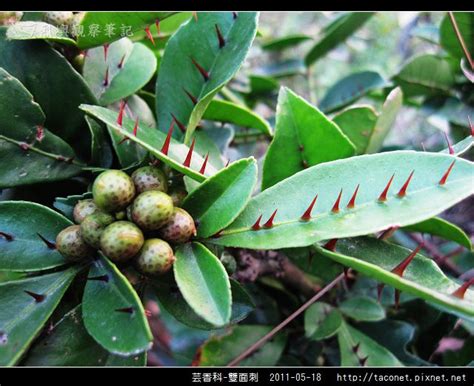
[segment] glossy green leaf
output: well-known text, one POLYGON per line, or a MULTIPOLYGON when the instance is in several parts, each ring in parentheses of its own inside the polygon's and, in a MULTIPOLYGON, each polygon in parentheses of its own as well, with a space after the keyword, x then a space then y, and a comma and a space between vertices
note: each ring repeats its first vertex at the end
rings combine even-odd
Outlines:
MULTIPOLYGON (((202 347, 199 362, 199 366, 225 366, 246 349, 271 330, 273 327, 258 325, 238 325, 225 335, 211 337, 202 347)), ((274 366, 278 361, 282 353, 286 343, 286 336, 280 333, 271 341, 264 344, 261 348, 254 352, 252 356, 240 362, 238 366, 274 366)))
POLYGON ((86 12, 80 24, 81 24, 85 33, 77 37, 77 44, 80 49, 85 49, 102 45, 106 43, 110 43, 130 34, 132 35, 138 31, 144 30, 148 25, 152 29, 156 28, 154 25, 157 20, 163 20, 173 15, 175 12, 86 12), (112 24, 112 28, 106 26, 112 24))
POLYGON ((217 327, 225 325, 229 322, 231 315, 231 306, 232 302, 229 278, 220 260, 214 255, 204 246, 198 243, 190 243, 179 246, 175 251, 176 259, 174 266, 174 275, 180 291, 189 306, 201 317, 209 323, 217 327))
POLYGON ((75 46, 76 42, 72 39, 68 37, 64 31, 48 23, 36 21, 21 21, 10 26, 7 31, 7 38, 13 40, 33 40, 38 39, 51 41, 68 45, 72 45, 75 46))
POLYGON ((74 221, 73 216, 73 210, 75 206, 79 200, 88 199, 92 198, 92 192, 87 192, 81 195, 73 195, 65 197, 57 197, 54 202, 53 206, 66 216, 69 220, 74 221))
POLYGON ((379 73, 370 71, 364 71, 351 74, 341 79, 330 88, 320 102, 319 108, 326 113, 334 112, 350 104, 361 97, 365 95, 369 92, 376 89, 380 89, 386 86, 387 82, 383 79, 379 73))
POLYGON ((163 154, 160 150, 166 138, 166 134, 158 130, 153 130, 145 128, 140 125, 136 136, 133 135, 133 129, 136 122, 124 115, 123 120, 123 126, 117 125, 117 113, 111 110, 99 106, 81 105, 81 108, 89 114, 100 120, 106 124, 116 132, 128 137, 132 141, 138 144, 147 150, 156 157, 174 169, 186 175, 199 182, 204 181, 206 177, 215 174, 216 170, 212 165, 208 164, 204 176, 199 172, 205 159, 194 151, 191 161, 191 167, 185 167, 183 164, 189 151, 188 147, 172 139, 170 145, 168 155, 163 154))
POLYGON ((343 321, 342 317, 339 311, 328 304, 322 302, 318 302, 309 307, 305 312, 304 316, 305 336, 313 340, 324 340, 336 334, 343 321))
POLYGON ((249 75, 250 94, 254 96, 256 95, 269 93, 279 88, 279 84, 277 80, 271 77, 252 74, 254 75, 249 75))
POLYGON ((166 46, 160 68, 156 85, 156 110, 159 129, 166 132, 173 119, 172 113, 186 128, 185 143, 190 143, 194 130, 209 104, 215 95, 235 74, 242 64, 245 58, 256 33, 257 17, 257 12, 241 12, 238 17, 234 19, 232 12, 200 12, 197 19, 192 18, 173 35, 166 46), (193 58, 210 76, 207 82, 193 63, 193 58), (225 41, 225 45, 221 49, 216 32, 216 24, 225 41), (196 105, 186 94, 187 90, 197 101, 196 105))
POLYGON ((305 65, 310 66, 315 62, 348 38, 368 20, 373 16, 374 12, 354 12, 350 13, 344 14, 339 17, 324 29, 322 38, 314 45, 306 55, 305 60, 305 65))
POLYGON ((474 290, 468 290, 463 300, 451 295, 460 285, 447 277, 433 261, 418 253, 405 271, 403 277, 390 272, 412 252, 405 248, 373 238, 357 238, 355 239, 340 240, 337 244, 336 252, 318 248, 322 254, 365 275, 376 279, 400 290, 414 295, 440 306, 445 310, 470 319, 474 319, 474 290))
POLYGON ((381 320, 385 318, 385 311, 383 307, 374 299, 370 297, 364 296, 355 296, 357 297, 352 297, 344 301, 339 305, 338 309, 345 315, 350 317, 355 320, 360 321, 377 321, 381 320))
POLYGON ((135 355, 148 350, 152 343, 152 336, 141 301, 132 286, 114 264, 104 257, 95 261, 88 275, 88 280, 84 291, 82 307, 84 324, 90 335, 103 347, 111 353, 128 356, 135 355), (101 281, 100 278, 107 278, 101 281), (89 278, 97 278, 92 280, 89 278))
POLYGON ((0 235, 0 270, 7 271, 35 271, 57 267, 67 263, 62 255, 55 249, 49 248, 47 244, 40 238, 39 234, 50 242, 55 243, 56 236, 63 229, 72 224, 69 220, 56 212, 44 206, 35 203, 22 201, 1 201, 0 206, 0 231, 8 236, 0 235))
POLYGON ((21 357, 53 312, 77 272, 74 267, 69 270, 0 284, 0 302, 2 306, 0 312, 0 366, 10 366, 15 364, 21 357), (41 296, 38 300, 24 291, 28 291, 41 296))
POLYGON ((262 49, 268 51, 279 51, 297 46, 307 41, 313 39, 309 36, 304 34, 293 34, 273 39, 266 40, 262 45, 262 49))
POLYGON ((267 151, 263 168, 262 189, 266 189, 308 167, 322 163, 352 156, 355 151, 354 146, 338 127, 316 108, 287 88, 281 88, 278 101, 275 136, 267 151))
POLYGON ((104 126, 96 120, 86 115, 85 118, 91 134, 91 159, 90 163, 99 167, 108 168, 112 165, 113 158, 112 152, 109 140, 108 140, 104 126))
MULTIPOLYGON (((443 19, 440 26, 440 42, 442 47, 452 56, 458 61, 465 57, 465 55, 456 34, 448 14, 446 14, 443 19)), ((474 14, 471 12, 453 12, 454 17, 461 36, 462 36, 467 49, 471 54, 474 53, 474 14)))
POLYGON ((358 330, 346 323, 343 323, 338 333, 338 337, 341 359, 341 366, 360 366, 360 360, 367 357, 365 364, 365 366, 403 366, 403 364, 388 350, 358 330), (356 353, 354 352, 353 348, 358 345, 358 349, 356 353))
POLYGON ((209 120, 235 124, 235 125, 246 128, 257 129, 265 135, 270 136, 272 131, 270 125, 267 121, 251 110, 245 107, 231 102, 220 100, 212 100, 201 118, 209 120))
POLYGON ((305 170, 283 181, 252 198, 246 208, 232 224, 222 232, 219 238, 209 239, 209 242, 227 246, 261 249, 273 249, 305 246, 318 241, 369 234, 384 230, 394 225, 405 226, 418 223, 436 215, 472 194, 474 190, 474 185, 470 183, 473 174, 474 164, 469 161, 442 154, 407 151, 396 151, 370 155, 366 155, 320 164, 305 170), (264 228, 256 231, 251 228, 262 215, 262 224, 278 209, 273 228, 264 228), (396 195, 407 179, 412 170, 416 170, 404 198, 400 198, 396 195), (302 217, 317 193, 319 197, 312 211, 311 221, 301 221, 302 217), (377 201, 394 172, 394 178, 385 202, 377 201), (354 209, 345 208, 359 183, 360 185, 354 209), (454 160, 456 161, 445 185, 439 185, 440 180, 454 160), (342 194, 339 213, 335 213, 331 211, 342 188, 342 194))
POLYGON ((249 158, 236 161, 209 178, 187 196, 183 204, 183 208, 188 211, 199 224, 197 229, 198 233, 198 237, 210 237, 226 227, 238 216, 248 203, 257 181, 257 167, 255 159, 249 158))

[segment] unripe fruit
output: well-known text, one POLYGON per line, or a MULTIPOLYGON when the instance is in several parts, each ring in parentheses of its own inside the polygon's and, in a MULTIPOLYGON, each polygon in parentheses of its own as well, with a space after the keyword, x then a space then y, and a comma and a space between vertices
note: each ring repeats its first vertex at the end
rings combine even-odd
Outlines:
POLYGON ((162 170, 156 167, 152 166, 145 166, 136 170, 132 173, 131 177, 135 185, 137 192, 140 193, 147 191, 154 190, 158 190, 166 193, 168 189, 168 185, 167 178, 162 170))
POLYGON ((135 200, 132 207, 132 220, 142 229, 148 231, 158 230, 162 226, 169 221, 173 213, 173 206, 172 199, 167 194, 156 190, 141 193, 135 200))
POLYGON ((77 262, 85 259, 92 256, 94 252, 92 248, 88 245, 85 242, 82 238, 80 227, 79 225, 74 225, 66 228, 61 231, 57 236, 56 241, 56 245, 57 249, 67 260, 77 262))
POLYGON ((145 241, 136 260, 136 267, 139 272, 148 275, 156 275, 165 273, 171 268, 175 260, 175 256, 171 247, 167 242, 160 239, 150 239, 145 241))
POLYGON ((183 243, 188 241, 191 237, 196 235, 196 229, 194 221, 190 214, 184 210, 180 208, 175 208, 173 212, 172 216, 168 222, 159 231, 161 236, 166 240, 173 243, 183 243))
POLYGON ((73 216, 74 220, 77 224, 81 224, 87 216, 88 216, 99 211, 99 209, 95 204, 93 199, 87 199, 83 200, 80 200, 75 206, 73 210, 73 216))
POLYGON ((86 243, 95 248, 98 249, 100 248, 100 239, 103 232, 107 226, 113 223, 115 219, 112 215, 100 212, 87 216, 81 224, 81 231, 82 237, 86 243))
POLYGON ((182 187, 178 187, 178 188, 173 189, 169 194, 172 199, 173 203, 175 207, 180 207, 187 195, 187 191, 183 188, 182 187))
POLYGON ((142 231, 137 226, 130 222, 124 221, 119 221, 113 223, 105 228, 100 239, 100 247, 105 256, 115 262, 124 262, 135 256, 139 251, 144 243, 144 239, 142 231))
POLYGON ((72 23, 74 19, 74 15, 73 12, 59 11, 54 11, 50 12, 45 12, 44 17, 43 16, 44 21, 55 26, 68 25, 72 23))
POLYGON ((102 210, 108 212, 116 212, 126 208, 132 201, 135 195, 135 187, 131 178, 125 173, 119 170, 108 170, 99 175, 94 182, 92 190, 95 204, 102 210))

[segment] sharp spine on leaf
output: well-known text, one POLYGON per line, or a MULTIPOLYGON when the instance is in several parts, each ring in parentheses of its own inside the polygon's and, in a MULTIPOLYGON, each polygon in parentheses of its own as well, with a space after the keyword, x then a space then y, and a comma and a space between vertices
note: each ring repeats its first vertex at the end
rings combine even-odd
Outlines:
POLYGON ((188 167, 190 167, 191 163, 192 155, 194 148, 195 143, 195 139, 194 137, 190 147, 187 155, 185 160, 183 164, 183 166, 188 167))
POLYGON ((336 248, 336 246, 338 239, 336 238, 334 238, 325 243, 323 247, 324 249, 329 250, 335 252, 336 248))
POLYGON ((394 292, 394 305, 396 310, 398 310, 399 306, 400 298, 400 291, 397 289, 395 289, 394 292))
POLYGON ((56 244, 50 241, 45 238, 39 233, 37 233, 38 237, 44 242, 49 249, 56 249, 56 244))
POLYGON ((222 229, 216 233, 210 237, 214 238, 218 238, 222 235, 223 229, 222 229))
POLYGON ((125 56, 126 58, 126 54, 124 54, 121 59, 117 67, 120 69, 123 67, 125 56))
POLYGON ((401 277, 403 276, 404 272, 413 259, 419 251, 423 248, 424 244, 420 243, 416 248, 416 249, 411 252, 408 256, 391 271, 392 273, 396 274, 401 277))
POLYGON ((127 307, 116 309, 114 310, 117 312, 132 314, 135 312, 134 308, 130 306, 131 307, 127 307))
POLYGON ((109 45, 108 43, 107 43, 103 45, 104 57, 104 61, 108 61, 107 60, 109 45))
POLYGON ((10 234, 3 232, 0 231, 0 237, 3 237, 6 241, 10 242, 14 240, 14 236, 10 234))
POLYGON ((138 132, 139 126, 139 117, 137 116, 133 130, 133 134, 136 138, 138 132))
POLYGON ((161 151, 163 154, 168 155, 169 148, 175 121, 173 120, 172 120, 165 140, 161 149, 161 151))
POLYGON ((360 184, 358 184, 348 204, 347 203, 347 208, 349 209, 353 209, 355 207, 355 203, 357 195, 359 190, 360 184))
POLYGON ((209 156, 209 151, 206 155, 206 157, 204 159, 202 166, 200 170, 200 174, 205 174, 205 171, 207 164, 209 156))
POLYGON ((308 207, 301 217, 301 220, 305 221, 309 221, 311 218, 311 213, 316 202, 318 197, 318 194, 316 194, 316 195, 313 199, 308 207))
POLYGON ((197 11, 193 11, 192 14, 193 12, 193 16, 196 22, 198 22, 198 18, 197 11))
POLYGON ((233 14, 233 18, 234 20, 237 19, 238 15, 238 13, 234 11, 231 13, 233 14))
POLYGON ((381 283, 377 285, 377 298, 380 303, 381 300, 382 292, 385 285, 382 283, 381 283))
POLYGON ((44 138, 44 129, 42 125, 37 125, 36 128, 36 140, 41 143, 44 138))
POLYGON ((378 239, 383 240, 385 240, 391 237, 395 231, 399 229, 399 226, 393 226, 381 232, 379 236, 378 235, 378 239))
POLYGON ((267 221, 263 226, 265 228, 272 228, 274 224, 273 223, 274 220, 277 213, 278 209, 275 209, 275 210, 267 221))
POLYGON ((381 194, 380 195, 378 199, 379 202, 385 202, 387 199, 387 195, 391 185, 394 178, 395 174, 393 174, 387 184, 385 188, 381 194))
POLYGON ((352 347, 353 354, 354 353, 356 354, 358 351, 360 346, 360 342, 357 343, 357 344, 352 347))
POLYGON ((106 274, 103 275, 91 277, 88 277, 87 280, 94 281, 98 281, 109 282, 109 276, 106 274))
POLYGON ((359 358, 359 362, 360 366, 364 367, 366 365, 368 358, 368 356, 361 358, 359 358))
POLYGON ((253 223, 252 230, 256 231, 261 229, 260 220, 261 222, 262 215, 262 213, 257 219, 255 223, 254 224, 253 223))
POLYGON ((412 171, 407 179, 397 194, 398 197, 401 198, 405 196, 406 196, 406 194, 408 186, 410 183, 414 173, 414 170, 412 170, 412 171))
POLYGON ((450 155, 454 155, 454 153, 455 153, 453 148, 451 144, 448 136, 446 132, 443 132, 444 135, 448 146, 448 150, 450 155))
POLYGON ((465 294, 469 287, 473 285, 474 285, 474 278, 471 278, 471 279, 462 284, 459 288, 452 293, 452 296, 454 296, 461 299, 464 299, 465 294))
POLYGON ((171 115, 173 119, 176 123, 180 129, 183 133, 186 131, 186 127, 183 123, 179 121, 173 113, 171 113, 171 115))
POLYGON ((107 66, 104 79, 103 84, 104 87, 107 87, 109 84, 109 67, 107 66))
POLYGON ((122 126, 123 120, 124 111, 126 103, 126 101, 122 100, 121 99, 118 115, 117 120, 117 124, 120 126, 122 126))
POLYGON ((23 142, 19 144, 19 147, 24 151, 28 151, 31 147, 31 145, 27 143, 23 142))
POLYGON ((470 127, 471 132, 471 136, 473 136, 474 138, 474 126, 472 122, 471 121, 470 117, 468 115, 468 120, 470 127))
POLYGON ((439 182, 439 185, 444 185, 446 183, 449 176, 456 161, 454 160, 450 165, 446 172, 445 173, 442 177, 439 182))
POLYGON ((156 19, 155 22, 156 27, 158 36, 160 35, 160 20, 158 19, 156 19))
POLYGON ((304 158, 301 163, 302 163, 302 167, 304 168, 308 168, 309 164, 308 163, 304 158))
POLYGON ((340 203, 342 196, 343 189, 341 189, 337 198, 330 212, 337 213, 340 211, 339 205, 340 207, 340 203))
POLYGON ((209 79, 209 74, 196 60, 192 57, 191 56, 191 60, 194 65, 203 77, 204 81, 208 81, 209 79))
POLYGON ((228 159, 226 163, 225 168, 227 168, 228 167, 230 163, 230 159, 228 159))
POLYGON ((198 102, 198 101, 196 97, 192 95, 189 91, 184 88, 183 89, 184 91, 189 98, 195 106, 198 102))
POLYGON ((147 37, 151 42, 153 45, 154 47, 155 45, 155 43, 152 35, 150 31, 150 27, 148 26, 146 27, 145 28, 145 32, 147 36, 147 37))
POLYGON ((219 48, 223 48, 225 46, 226 42, 219 28, 218 24, 215 24, 215 28, 218 39, 219 44, 219 48))
POLYGON ((46 297, 45 295, 36 293, 31 291, 25 290, 24 291, 25 293, 34 298, 35 302, 38 303, 43 302, 46 297))

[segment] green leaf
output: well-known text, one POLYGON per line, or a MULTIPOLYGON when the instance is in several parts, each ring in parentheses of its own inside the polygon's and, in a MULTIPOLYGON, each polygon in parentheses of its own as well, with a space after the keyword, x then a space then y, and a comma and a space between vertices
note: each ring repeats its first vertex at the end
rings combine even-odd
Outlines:
POLYGON ((291 34, 278 38, 267 40, 262 44, 262 49, 268 51, 279 51, 300 45, 300 44, 313 39, 309 36, 304 34, 291 34))
POLYGON ((74 221, 73 214, 74 205, 75 206, 79 200, 88 199, 92 198, 92 192, 87 192, 81 195, 72 195, 65 197, 56 197, 53 206, 65 215, 69 220, 74 221))
POLYGON ((48 23, 36 21, 21 21, 10 26, 7 31, 7 38, 13 40, 33 40, 38 39, 51 41, 68 45, 76 46, 76 42, 73 39, 69 38, 65 32, 48 23))
POLYGON ((287 88, 281 88, 278 100, 275 136, 267 151, 263 168, 262 190, 266 189, 308 167, 322 163, 352 156, 356 150, 350 141, 342 132, 336 124, 332 122, 316 108, 287 88), (314 151, 317 147, 318 151, 314 151))
POLYGON ((257 23, 257 12, 241 12, 238 17, 234 19, 232 12, 199 12, 197 21, 193 17, 170 38, 165 49, 156 85, 156 108, 159 130, 166 131, 173 120, 172 113, 186 128, 185 143, 190 143, 193 133, 208 105, 215 95, 235 74, 243 63, 252 42, 255 36, 257 23), (206 82, 203 76, 193 63, 191 58, 209 74, 209 78, 206 82), (221 49, 216 32, 216 24, 225 40, 225 44, 221 49), (186 95, 185 90, 198 100, 196 104, 186 95))
POLYGON ((383 79, 379 73, 370 71, 364 71, 351 74, 341 79, 330 88, 320 102, 319 108, 324 112, 327 113, 333 112, 346 106, 373 90, 382 88, 387 86, 387 81, 383 79))
POLYGON ((104 126, 96 120, 88 116, 84 116, 90 131, 92 140, 91 145, 91 164, 99 166, 99 167, 108 168, 111 166, 113 159, 110 143, 106 135, 104 126))
POLYGON ((246 128, 257 129, 265 135, 270 136, 272 131, 270 125, 267 121, 251 110, 245 107, 231 102, 220 100, 212 100, 201 118, 209 120, 235 124, 235 125, 246 128))
POLYGON ((0 284, 0 302, 2 306, 0 312, 0 335, 1 339, 0 366, 10 366, 15 364, 21 357, 45 323, 55 309, 78 270, 73 267, 69 270, 21 280, 7 282, 0 284), (29 291, 40 296, 38 300, 24 291, 29 291))
POLYGON ((108 48, 107 55, 107 60, 105 60, 104 50, 100 47, 89 50, 84 62, 84 66, 83 70, 84 78, 98 100, 103 105, 108 105, 133 94, 147 84, 156 70, 157 62, 156 58, 152 51, 144 45, 140 43, 132 43, 129 39, 125 38, 111 44, 108 48), (108 78, 108 82, 106 86, 104 80, 107 73, 108 78))
POLYGON ((348 38, 357 30, 369 19, 374 15, 374 12, 355 12, 342 15, 325 28, 323 37, 316 43, 306 55, 305 60, 306 66, 310 66, 315 62, 348 38))
POLYGON ((404 65, 400 72, 394 77, 394 81, 401 87, 406 97, 410 97, 422 95, 427 95, 429 96, 441 94, 450 94, 455 81, 454 73, 449 61, 438 56, 430 54, 425 54, 414 58, 404 65))
POLYGON ((279 84, 277 80, 271 77, 252 74, 254 75, 249 75, 249 80, 250 92, 251 96, 253 96, 270 93, 275 90, 279 88, 279 84))
MULTIPOLYGON (((199 366, 225 366, 246 349, 270 331, 273 327, 258 325, 240 325, 233 328, 231 331, 224 335, 212 337, 201 346, 201 353, 199 361, 199 366)), ((278 333, 272 341, 266 343, 249 358, 245 359, 239 363, 239 366, 274 366, 278 361, 282 353, 286 343, 286 335, 278 333)))
POLYGON ((250 158, 246 159, 242 159, 233 163, 205 181, 188 195, 183 203, 183 208, 188 211, 199 224, 198 229, 198 237, 210 237, 226 227, 238 216, 248 203, 257 181, 257 167, 255 159, 250 158))
POLYGON ((383 307, 374 299, 370 297, 364 296, 355 296, 357 297, 352 297, 342 302, 338 307, 341 312, 346 315, 358 321, 377 321, 381 320, 385 318, 385 311, 383 307))
POLYGON ((101 259, 96 261, 90 270, 84 292, 82 305, 84 324, 90 335, 103 347, 111 353, 127 356, 135 355, 148 350, 152 343, 152 335, 140 299, 128 281, 118 268, 105 257, 101 257, 101 259), (105 276, 107 280, 99 280, 105 276))
POLYGON ((451 295, 460 285, 447 277, 433 261, 420 254, 416 255, 405 271, 403 277, 391 272, 397 265, 410 255, 411 251, 397 245, 388 243, 374 238, 357 238, 353 239, 341 240, 337 243, 336 253, 317 247, 322 254, 369 277, 374 278, 384 283, 440 306, 447 311, 470 319, 474 318, 474 309, 472 305, 474 301, 474 290, 466 291, 464 301, 451 295))
POLYGON ((63 229, 72 224, 68 219, 46 207, 35 203, 22 201, 1 201, 0 206, 0 232, 9 236, 0 236, 0 270, 7 271, 37 271, 57 267, 65 264, 66 262, 62 255, 55 249, 51 248, 40 238, 39 234, 51 243, 55 243, 56 236, 63 229))
POLYGON ((436 215, 472 194, 474 187, 471 183, 474 166, 472 162, 442 154, 407 151, 396 151, 370 155, 365 155, 317 165, 296 174, 292 176, 252 198, 246 208, 232 224, 222 232, 220 237, 207 240, 213 243, 228 246, 261 249, 273 249, 305 246, 323 240, 370 234, 384 230, 394 225, 405 226, 418 223, 436 215), (273 228, 264 228, 256 231, 251 228, 262 215, 262 224, 278 209, 273 228), (399 198, 396 194, 406 181, 412 169, 415 171, 405 197, 399 198), (310 221, 301 221, 302 217, 317 193, 319 197, 313 209, 310 221), (379 202, 378 198, 386 187, 389 179, 395 174, 386 202, 379 202), (345 208, 359 183, 360 185, 354 209, 345 208), (439 185, 440 180, 454 160, 456 161, 445 185, 439 185), (342 188, 343 193, 338 214, 331 211, 342 188))
POLYGON ((229 323, 231 312, 231 306, 232 302, 229 278, 220 260, 209 251, 206 247, 199 243, 190 243, 179 246, 175 251, 176 261, 173 267, 175 278, 181 293, 188 304, 196 313, 206 321, 214 326, 219 327, 229 323))
POLYGON ((190 168, 182 165, 189 151, 188 147, 172 139, 170 145, 168 156, 160 151, 167 135, 158 130, 148 129, 140 125, 136 136, 133 135, 133 129, 136 122, 124 115, 123 120, 123 126, 117 125, 117 113, 111 110, 99 106, 85 105, 81 105, 80 108, 106 124, 116 132, 123 136, 127 136, 132 141, 138 144, 147 150, 156 157, 174 169, 186 175, 199 182, 205 181, 206 177, 215 174, 216 170, 212 165, 208 164, 204 176, 199 171, 205 159, 198 154, 193 153, 190 168))
POLYGON ((363 333, 344 322, 342 324, 338 334, 338 339, 341 356, 341 366, 360 366, 360 359, 367 357, 367 359, 364 365, 367 366, 404 366, 390 351, 383 347, 363 333), (358 345, 359 345, 356 353, 354 353, 353 348, 358 345))
POLYGON ((337 333, 343 321, 342 317, 339 311, 328 304, 321 302, 317 302, 310 307, 305 311, 304 318, 305 336, 315 341, 327 339, 337 333))
MULTIPOLYGON (((443 19, 440 26, 440 42, 442 47, 459 62, 465 55, 460 43, 455 32, 452 24, 447 13, 443 19)), ((474 15, 470 12, 453 12, 455 20, 467 49, 471 54, 474 53, 474 15)))
MULTIPOLYGON (((78 36, 77 40, 77 44, 80 49, 86 49, 102 45, 106 43, 110 43, 132 33, 132 35, 138 31, 143 30, 148 26, 154 25, 157 19, 161 21, 173 15, 175 12, 86 12, 80 24, 84 30, 84 34, 78 36), (108 28, 107 25, 112 25, 114 28, 108 28), (93 31, 97 33, 89 33, 93 31)), ((153 26, 152 29, 157 28, 153 26)))
POLYGON ((42 127, 45 118, 42 110, 25 87, 0 66, 0 188, 17 186, 41 182, 55 181, 68 178, 78 174, 81 170, 77 163, 63 162, 74 156, 74 152, 68 144, 58 137, 42 127), (42 130, 42 139, 38 140, 38 130, 42 130), (60 161, 62 156, 64 161, 60 161))

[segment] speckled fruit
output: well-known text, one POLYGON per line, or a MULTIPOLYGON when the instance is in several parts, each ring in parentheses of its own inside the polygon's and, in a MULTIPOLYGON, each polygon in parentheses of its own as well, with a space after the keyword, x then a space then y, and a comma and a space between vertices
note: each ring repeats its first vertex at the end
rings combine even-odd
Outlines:
POLYGON ((167 178, 162 170, 156 167, 152 166, 145 166, 136 170, 132 173, 131 177, 135 185, 137 192, 140 193, 147 191, 154 190, 158 190, 166 193, 168 189, 168 185, 167 178))
POLYGON ((169 221, 173 213, 173 205, 171 197, 165 193, 155 190, 141 193, 135 200, 132 207, 132 219, 142 230, 149 231, 157 230, 169 221))
POLYGON ((183 243, 187 241, 192 237, 196 235, 196 229, 194 221, 190 214, 184 210, 180 208, 175 208, 173 212, 172 216, 165 226, 162 227, 159 232, 162 237, 166 240, 173 243, 183 243))
POLYGON ((117 221, 106 227, 101 236, 100 241, 100 247, 105 256, 115 262, 124 262, 135 256, 139 252, 144 242, 143 232, 133 223, 125 221, 117 221))
POLYGON ((100 239, 103 232, 107 226, 113 223, 115 219, 112 215, 100 212, 87 216, 81 224, 81 231, 82 237, 86 243, 93 247, 97 249, 100 248, 100 239))
POLYGON ((82 237, 80 227, 79 225, 74 225, 68 227, 64 229, 57 235, 56 242, 56 246, 58 250, 67 260, 77 262, 92 257, 94 252, 92 248, 87 244, 85 242, 82 237))
POLYGON ((187 195, 187 191, 183 188, 182 187, 178 187, 174 189, 169 193, 169 194, 172 199, 174 206, 179 207, 183 202, 187 195))
POLYGON ((84 200, 80 200, 74 207, 73 212, 73 216, 74 220, 77 224, 81 224, 87 216, 88 216, 100 210, 99 209, 95 204, 93 199, 86 199, 84 200))
POLYGON ((146 240, 136 259, 136 267, 138 271, 146 275, 158 275, 167 272, 172 266, 175 260, 175 256, 171 247, 167 242, 160 239, 150 239, 146 240))
POLYGON ((68 25, 72 23, 74 19, 74 15, 73 12, 65 11, 52 11, 50 12, 45 12, 43 17, 44 21, 55 26, 68 25))
POLYGON ((116 212, 126 208, 132 201, 135 195, 135 187, 131 178, 125 173, 119 170, 108 170, 99 175, 94 182, 92 191, 95 204, 102 210, 108 212, 116 212))

